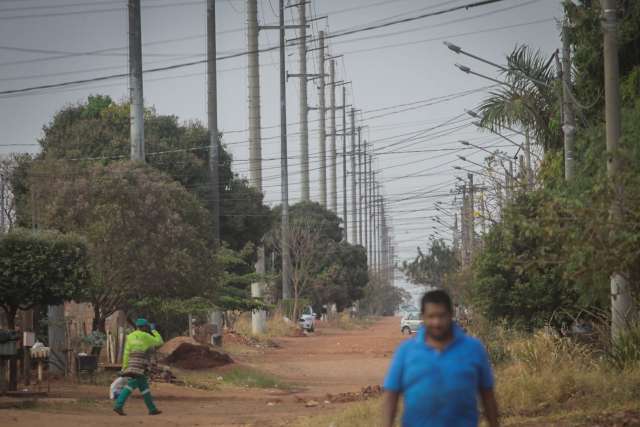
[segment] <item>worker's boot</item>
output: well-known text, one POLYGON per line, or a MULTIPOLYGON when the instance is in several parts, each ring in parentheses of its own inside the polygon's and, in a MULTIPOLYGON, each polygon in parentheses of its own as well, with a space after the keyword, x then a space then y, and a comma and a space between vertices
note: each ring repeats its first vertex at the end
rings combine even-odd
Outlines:
POLYGON ((148 410, 150 415, 157 415, 161 413, 162 412, 158 410, 155 405, 149 389, 148 387, 147 389, 142 391, 143 399, 146 406, 148 410))
POLYGON ((125 404, 128 397, 129 397, 133 390, 131 386, 128 385, 124 387, 123 388, 116 401, 114 408, 114 412, 118 413, 120 415, 126 415, 123 410, 123 408, 125 404))

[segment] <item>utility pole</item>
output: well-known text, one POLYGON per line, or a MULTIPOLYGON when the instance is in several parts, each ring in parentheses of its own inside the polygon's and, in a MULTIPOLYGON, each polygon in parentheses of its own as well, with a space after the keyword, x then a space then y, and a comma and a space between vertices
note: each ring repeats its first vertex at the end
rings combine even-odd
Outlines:
MULTIPOLYGON (((283 300, 288 300, 292 297, 290 277, 291 263, 289 241, 289 217, 288 194, 287 128, 286 109, 286 82, 285 59, 285 34, 284 11, 284 0, 279 0, 279 8, 280 64, 280 91, 281 145, 281 236, 282 262, 282 296, 283 300)), ((305 112, 307 106, 305 96, 305 112)), ((304 39, 302 43, 307 43, 304 39)), ((306 85, 306 77, 304 81, 306 85)))
MULTIPOLYGON (((306 28, 306 25, 285 25, 284 20, 284 0, 279 0, 279 25, 268 25, 258 27, 263 30, 278 30, 280 47, 279 51, 280 73, 280 108, 281 148, 281 240, 280 244, 282 252, 282 300, 291 299, 291 283, 290 279, 291 271, 291 262, 289 246, 289 216, 288 171, 287 120, 286 113, 286 88, 287 74, 285 66, 286 49, 285 30, 306 28)), ((306 85, 306 72, 303 76, 306 85)), ((309 109, 305 101, 305 110, 309 109)))
POLYGON ((261 144, 261 123, 260 100, 259 50, 259 32, 257 12, 257 0, 247 0, 248 44, 248 63, 249 125, 249 180, 251 185, 262 193, 262 170, 261 159, 262 155, 261 144))
POLYGON ((465 184, 464 182, 462 190, 463 197, 462 198, 462 203, 460 215, 461 221, 461 241, 462 245, 461 256, 461 263, 463 267, 469 266, 469 256, 468 227, 468 202, 466 182, 465 184))
MULTIPOLYGON (((610 218, 612 222, 619 222, 623 221, 621 196, 623 192, 622 184, 618 182, 621 171, 621 160, 618 152, 621 129, 619 82, 619 64, 617 38, 617 19, 616 0, 602 0, 602 6, 604 17, 603 25, 604 39, 604 64, 605 98, 606 138, 607 174, 614 193, 610 208, 610 218)), ((617 339, 629 326, 629 320, 633 310, 633 301, 630 288, 624 273, 616 270, 611 276, 610 282, 611 290, 612 338, 617 339)))
POLYGON ((377 187, 375 177, 376 173, 373 171, 373 177, 371 187, 371 218, 372 222, 371 239, 371 248, 372 270, 375 272, 377 268, 377 230, 378 226, 377 213, 377 187))
MULTIPOLYGON (((248 101, 249 135, 249 184, 262 194, 262 173, 261 126, 260 95, 259 56, 259 30, 257 12, 257 0, 247 0, 247 8, 248 68, 248 101)), ((264 333, 266 329, 266 312, 262 310, 252 310, 252 331, 255 335, 264 333)), ((260 244, 257 250, 257 259, 255 268, 257 275, 264 275, 266 272, 264 244, 260 244)), ((259 299, 263 298, 263 283, 254 281, 251 285, 251 297, 259 299)))
POLYGON ((129 20, 129 64, 130 70, 129 74, 130 82, 130 130, 131 160, 145 162, 144 133, 144 115, 143 92, 142 61, 141 32, 141 9, 140 0, 128 0, 128 6, 129 12, 128 16, 129 20))
POLYGON ((358 142, 357 147, 358 169, 357 175, 358 189, 358 244, 363 246, 363 230, 364 226, 363 221, 363 211, 362 176, 362 154, 361 127, 358 127, 358 142))
POLYGON ((459 247, 458 226, 458 213, 454 214, 454 223, 452 231, 452 233, 453 249, 455 254, 459 253, 459 247))
POLYGON ((363 181, 363 193, 361 193, 361 212, 363 212, 364 231, 363 235, 364 237, 363 246, 368 253, 368 230, 369 226, 368 209, 368 179, 367 166, 368 162, 367 147, 367 142, 365 141, 363 145, 363 152, 362 154, 364 162, 363 174, 360 176, 363 181))
POLYGON ((220 211, 219 164, 218 124, 217 113, 217 95, 216 40, 216 25, 215 0, 207 0, 207 50, 208 114, 209 146, 209 169, 212 194, 212 211, 214 218, 214 237, 217 245, 220 241, 220 211))
POLYGON ((526 166, 526 182, 527 190, 530 191, 533 189, 533 173, 531 156, 531 152, 530 133, 528 127, 525 132, 525 139, 524 150, 526 166))
POLYGON ((570 45, 568 37, 568 22, 565 20, 562 27, 562 40, 563 44, 562 57, 562 90, 563 120, 562 127, 564 138, 565 176, 565 181, 570 181, 574 178, 575 172, 575 160, 574 156, 575 142, 576 124, 574 107, 570 97, 571 85, 571 56, 570 45))
MULTIPOLYGON (((209 150, 209 167, 210 181, 212 193, 212 211, 214 219, 214 239, 217 247, 220 243, 220 226, 221 214, 220 210, 219 159, 218 125, 217 110, 217 75, 216 52, 216 21, 215 0, 207 0, 207 74, 208 92, 207 96, 208 110, 209 150)), ((210 311, 210 322, 213 327, 213 337, 218 337, 222 339, 223 313, 218 309, 210 311)), ((220 346, 221 342, 214 340, 220 346)), ((190 324, 192 318, 190 313, 190 324)))
POLYGON ((335 59, 331 59, 330 64, 330 131, 331 135, 329 148, 330 152, 329 157, 330 162, 329 205, 330 210, 337 214, 337 162, 336 139, 336 96, 335 67, 335 59))
POLYGON ((344 237, 345 241, 348 241, 348 235, 347 224, 348 220, 347 213, 347 166, 346 137, 347 133, 346 124, 346 89, 343 85, 342 92, 342 99, 343 125, 342 129, 343 129, 342 135, 343 143, 343 187, 343 211, 344 233, 344 237))
POLYGON ((320 81, 319 84, 319 116, 320 120, 319 125, 319 143, 320 165, 320 203, 325 209, 327 206, 327 188, 326 153, 326 124, 325 79, 325 32, 320 30, 319 35, 320 42, 319 57, 319 68, 318 72, 320 81))
POLYGON ((351 241, 354 245, 357 244, 358 234, 356 194, 357 190, 356 181, 356 139, 355 116, 355 110, 352 106, 350 115, 351 119, 351 154, 350 158, 351 162, 351 221, 352 225, 351 229, 352 237, 351 241))
POLYGON ((469 186, 469 191, 468 198, 469 196, 468 208, 469 206, 468 213, 469 217, 468 222, 469 226, 468 230, 469 238, 468 236, 469 246, 469 263, 472 263, 474 258, 475 252, 475 223, 474 219, 475 215, 474 189, 473 174, 468 174, 469 186))
MULTIPOLYGON (((306 0, 299 0, 298 9, 300 29, 299 44, 299 75, 300 73, 299 88, 300 92, 299 103, 300 139, 301 167, 301 181, 302 187, 301 191, 302 201, 310 201, 309 168, 308 126, 308 108, 307 85, 308 81, 307 76, 307 54, 306 17, 306 0)), ((284 24, 281 18, 281 25, 285 25, 284 24)))

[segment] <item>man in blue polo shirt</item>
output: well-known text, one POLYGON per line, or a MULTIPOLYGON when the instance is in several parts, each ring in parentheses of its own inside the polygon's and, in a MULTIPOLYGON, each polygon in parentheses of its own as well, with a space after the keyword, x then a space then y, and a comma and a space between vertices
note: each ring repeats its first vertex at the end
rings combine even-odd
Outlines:
POLYGON ((407 340, 399 346, 394 355, 384 383, 385 395, 384 400, 383 427, 392 427, 396 416, 398 401, 402 393, 404 401, 402 427, 477 427, 479 422, 477 399, 479 395, 490 427, 499 427, 497 405, 494 393, 494 382, 491 366, 485 349, 480 341, 465 334, 463 330, 453 322, 452 304, 449 295, 441 290, 434 290, 426 293, 422 299, 421 308, 424 324, 419 330, 415 338, 407 340))

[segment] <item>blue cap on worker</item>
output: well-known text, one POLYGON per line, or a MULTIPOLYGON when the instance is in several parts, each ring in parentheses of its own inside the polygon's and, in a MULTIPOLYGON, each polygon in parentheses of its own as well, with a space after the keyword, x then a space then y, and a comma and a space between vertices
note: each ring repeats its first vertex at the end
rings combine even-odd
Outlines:
POLYGON ((138 318, 135 322, 135 326, 138 327, 143 327, 148 325, 148 321, 146 319, 142 318, 138 318))

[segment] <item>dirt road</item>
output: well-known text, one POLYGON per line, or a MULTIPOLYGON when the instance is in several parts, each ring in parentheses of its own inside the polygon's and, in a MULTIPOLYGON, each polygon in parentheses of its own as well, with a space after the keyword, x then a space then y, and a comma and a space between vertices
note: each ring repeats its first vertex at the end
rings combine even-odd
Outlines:
MULTIPOLYGON (((142 426, 285 426, 294 418, 340 409, 342 403, 326 403, 327 395, 360 391, 364 387, 381 383, 393 350, 402 341, 397 318, 385 318, 368 328, 348 331, 319 327, 316 336, 278 339, 279 348, 249 352, 236 358, 240 363, 277 376, 292 387, 287 390, 228 387, 212 391, 199 390, 167 384, 153 384, 152 389, 158 405, 165 413, 155 417, 148 416, 140 399, 131 399, 126 406, 128 417, 119 417, 111 411, 111 402, 106 398, 107 388, 87 385, 56 387, 47 400, 30 409, 1 409, 0 417, 3 426, 33 426, 42 425, 47 427, 88 426, 94 427, 131 425, 142 426)), ((203 371, 201 375, 211 375, 212 371, 203 371)))

